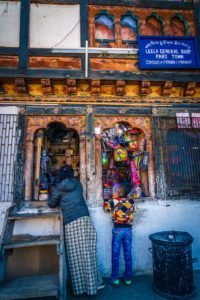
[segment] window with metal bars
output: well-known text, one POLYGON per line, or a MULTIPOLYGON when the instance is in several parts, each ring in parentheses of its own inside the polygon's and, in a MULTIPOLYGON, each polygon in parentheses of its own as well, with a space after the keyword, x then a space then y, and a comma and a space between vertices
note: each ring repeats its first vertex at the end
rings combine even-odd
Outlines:
POLYGON ((19 200, 23 195, 23 172, 24 150, 24 145, 23 141, 24 137, 24 130, 22 130, 24 127, 24 116, 4 114, 0 114, 0 201, 8 201, 19 200))
POLYGON ((157 194, 158 198, 195 198, 200 196, 200 126, 195 122, 189 118, 182 123, 176 118, 156 117, 154 120, 154 141, 155 157, 157 194))

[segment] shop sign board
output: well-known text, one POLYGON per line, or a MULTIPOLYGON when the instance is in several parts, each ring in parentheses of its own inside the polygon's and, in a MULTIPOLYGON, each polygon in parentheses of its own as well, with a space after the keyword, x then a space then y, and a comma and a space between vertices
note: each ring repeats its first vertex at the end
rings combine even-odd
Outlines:
POLYGON ((200 113, 192 113, 192 127, 195 128, 200 128, 200 113))
POLYGON ((180 128, 191 128, 191 125, 189 113, 176 113, 177 123, 177 127, 180 128))
POLYGON ((200 68, 200 62, 197 44, 196 38, 192 37, 183 37, 151 36, 138 36, 139 59, 139 63, 140 69, 191 69, 200 68))

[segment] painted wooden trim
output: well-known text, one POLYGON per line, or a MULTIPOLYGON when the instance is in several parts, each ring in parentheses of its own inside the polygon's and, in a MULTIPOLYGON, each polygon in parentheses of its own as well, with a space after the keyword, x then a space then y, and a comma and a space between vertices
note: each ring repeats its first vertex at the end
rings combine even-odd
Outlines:
MULTIPOLYGON (((28 53, 31 56, 50 56, 54 57, 54 56, 58 57, 62 56, 60 57, 83 57, 84 55, 84 53, 80 53, 74 52, 63 54, 65 53, 56 53, 52 52, 52 49, 48 48, 29 48, 28 53)), ((1 51, 1 47, 0 50, 1 51)), ((1 52, 0 53, 1 55, 1 52)))
POLYGON ((149 8, 158 8, 171 9, 181 9, 185 10, 194 9, 194 4, 191 2, 186 2, 170 1, 172 2, 166 1, 162 1, 156 0, 152 1, 146 0, 138 0, 133 2, 132 0, 118 0, 116 5, 116 1, 114 0, 89 0, 89 5, 94 5, 121 6, 133 6, 149 8))
POLYGON ((29 34, 29 16, 30 4, 30 0, 21 0, 20 22, 20 38, 19 57, 19 67, 22 69, 27 68, 28 64, 28 52, 29 34))
MULTIPOLYGON (((162 71, 162 73, 157 71, 151 72, 147 72, 135 73, 131 72, 109 71, 90 71, 89 74, 88 79, 116 80, 143 80, 154 81, 164 81, 187 82, 195 82, 200 83, 200 73, 192 72, 166 72, 162 71)), ((49 70, 51 69, 38 69, 36 70, 32 69, 28 69, 22 70, 14 68, 0 68, 0 78, 4 78, 8 77, 9 78, 13 77, 14 78, 18 77, 39 78, 52 78, 56 79, 66 78, 85 79, 84 73, 82 71, 78 71, 61 69, 49 70)))
POLYGON ((88 0, 80 0, 80 18, 81 36, 81 47, 85 47, 85 41, 87 40, 89 44, 89 39, 88 18, 88 0))
POLYGON ((49 5, 54 4, 79 4, 80 2, 80 0, 31 0, 31 3, 46 4, 51 4, 49 5))
POLYGON ((200 54, 200 3, 199 3, 195 5, 195 12, 194 10, 195 18, 195 22, 196 32, 197 44, 199 52, 199 56, 200 54))
POLYGON ((15 47, 0 47, 0 55, 18 55, 19 48, 15 47))

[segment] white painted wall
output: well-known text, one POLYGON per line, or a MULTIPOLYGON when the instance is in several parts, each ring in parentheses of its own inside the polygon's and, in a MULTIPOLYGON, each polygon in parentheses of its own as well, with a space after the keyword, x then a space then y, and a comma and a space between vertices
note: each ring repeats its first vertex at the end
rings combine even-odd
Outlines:
POLYGON ((16 106, 0 106, 0 115, 3 114, 17 115, 18 113, 18 107, 16 106))
MULTIPOLYGON (((199 212, 200 208, 200 201, 179 200, 168 202, 169 206, 165 206, 165 202, 149 200, 143 203, 137 204, 138 209, 136 213, 133 228, 133 264, 135 273, 152 273, 152 258, 151 254, 148 250, 151 246, 151 242, 149 239, 149 234, 161 231, 175 230, 180 231, 185 231, 191 234, 195 240, 192 245, 193 253, 193 257, 198 257, 198 262, 194 264, 194 269, 200 269, 200 236, 199 232, 200 224, 199 212)), ((98 255, 100 270, 103 276, 109 276, 111 268, 111 238, 112 224, 110 215, 104 213, 101 207, 93 207, 89 210, 98 234, 98 255)), ((51 219, 50 221, 42 220, 30 221, 26 220, 17 222, 15 230, 16 234, 28 233, 34 235, 59 234, 59 220, 51 219)), ((124 268, 122 256, 121 254, 121 273, 124 268)))
POLYGON ((20 2, 4 1, 0 1, 0 46, 7 47, 18 47, 19 45, 19 41, 20 21, 20 2))
POLYGON ((31 4, 30 15, 30 47, 47 48, 52 48, 67 35, 63 42, 56 46, 56 48, 76 48, 80 47, 80 9, 79 5, 59 5, 37 4, 31 4))

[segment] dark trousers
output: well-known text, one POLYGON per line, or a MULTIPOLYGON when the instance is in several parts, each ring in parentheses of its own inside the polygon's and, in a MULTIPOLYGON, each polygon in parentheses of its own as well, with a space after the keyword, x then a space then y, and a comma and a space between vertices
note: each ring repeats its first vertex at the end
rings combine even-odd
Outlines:
POLYGON ((118 279, 119 275, 119 260, 121 244, 123 247, 124 256, 125 264, 125 274, 124 278, 127 280, 131 278, 132 276, 132 256, 131 252, 132 246, 132 228, 131 227, 127 228, 113 228, 112 233, 112 269, 111 280, 113 280, 118 279))

